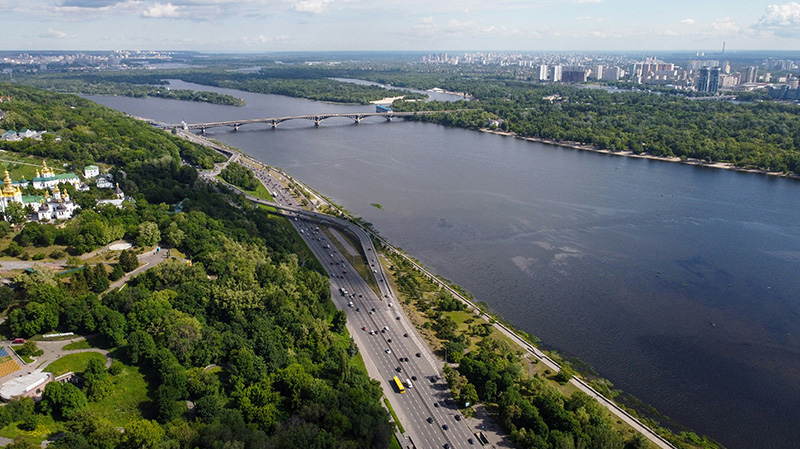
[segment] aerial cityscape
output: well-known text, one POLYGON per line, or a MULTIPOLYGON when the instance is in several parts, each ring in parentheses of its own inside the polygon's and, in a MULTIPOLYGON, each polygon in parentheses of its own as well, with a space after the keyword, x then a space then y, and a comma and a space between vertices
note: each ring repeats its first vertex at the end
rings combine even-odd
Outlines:
POLYGON ((0 0, 0 164, 0 446, 18 449, 504 448, 535 449, 791 449, 800 442, 800 307, 796 293, 800 287, 800 2, 633 2, 617 0, 384 2, 352 0, 31 0, 24 3, 0 0))

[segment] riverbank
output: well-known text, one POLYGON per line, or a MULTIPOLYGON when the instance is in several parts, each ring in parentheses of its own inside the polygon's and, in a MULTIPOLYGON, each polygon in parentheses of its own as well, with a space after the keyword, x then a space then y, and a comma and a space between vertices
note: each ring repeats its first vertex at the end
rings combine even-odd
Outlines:
POLYGON ((668 157, 651 155, 646 153, 637 154, 630 151, 613 151, 601 149, 594 145, 576 142, 562 141, 533 137, 528 137, 520 136, 513 132, 494 130, 487 128, 481 128, 481 132, 516 138, 522 140, 553 145, 557 146, 610 155, 636 158, 653 160, 676 163, 742 172, 759 174, 800 180, 800 176, 795 174, 748 168, 736 166, 730 163, 722 162, 707 162, 702 160, 691 158, 684 159, 679 157, 668 157))
POLYGON ((474 98, 473 96, 467 93, 463 92, 458 92, 450 91, 439 88, 432 88, 427 90, 427 91, 436 93, 454 95, 460 96, 464 98, 464 99, 473 100, 474 98))

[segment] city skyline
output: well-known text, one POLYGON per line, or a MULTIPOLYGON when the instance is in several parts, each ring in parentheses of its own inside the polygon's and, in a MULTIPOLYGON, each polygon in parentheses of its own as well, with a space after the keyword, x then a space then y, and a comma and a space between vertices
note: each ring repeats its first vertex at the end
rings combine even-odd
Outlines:
POLYGON ((551 51, 721 50, 724 41, 727 51, 748 50, 795 50, 800 42, 800 2, 767 1, 738 4, 716 0, 704 2, 639 2, 627 0, 500 0, 490 3, 472 0, 429 2, 416 0, 371 2, 362 0, 31 0, 24 2, 0 0, 2 50, 83 50, 158 49, 220 52, 323 51, 361 50, 366 51, 440 51, 464 49, 486 50, 551 51))

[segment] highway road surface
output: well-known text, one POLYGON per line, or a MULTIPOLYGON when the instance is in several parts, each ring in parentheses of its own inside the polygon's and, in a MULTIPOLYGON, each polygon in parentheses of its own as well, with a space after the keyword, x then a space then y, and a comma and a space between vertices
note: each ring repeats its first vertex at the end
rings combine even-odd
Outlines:
MULTIPOLYGON (((401 442, 404 447, 429 448, 466 448, 481 446, 460 413, 433 355, 405 315, 388 283, 369 235, 358 226, 350 222, 323 215, 325 221, 334 225, 338 230, 348 232, 361 244, 365 262, 371 269, 380 294, 376 293, 339 251, 322 230, 319 220, 313 218, 317 213, 306 212, 288 219, 326 270, 331 280, 331 293, 336 306, 347 313, 349 330, 360 350, 370 376, 378 380, 404 428, 406 441, 401 442), (405 385, 405 393, 399 393, 393 379, 396 375, 405 385)), ((298 207, 297 201, 283 184, 281 176, 251 165, 256 176, 273 195, 276 204, 289 208, 298 207)))

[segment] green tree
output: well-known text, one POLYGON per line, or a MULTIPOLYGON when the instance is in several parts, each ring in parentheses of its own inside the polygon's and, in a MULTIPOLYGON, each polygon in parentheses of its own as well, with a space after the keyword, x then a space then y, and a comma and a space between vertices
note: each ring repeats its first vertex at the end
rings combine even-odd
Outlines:
POLYGON ((16 352, 22 356, 35 357, 44 354, 42 350, 38 348, 37 344, 31 340, 27 340, 16 352))
POLYGON ((128 250, 122 250, 119 257, 119 264, 126 273, 130 272, 134 270, 139 266, 139 262, 137 257, 132 251, 128 250))
POLYGON ((462 387, 460 392, 459 399, 462 404, 468 404, 473 405, 478 402, 479 398, 475 387, 472 383, 468 383, 462 387))
POLYGON ((87 405, 87 399, 83 392, 74 385, 70 383, 51 382, 47 384, 42 395, 42 408, 56 418, 69 418, 87 405))
POLYGON ((4 211, 4 219, 13 225, 18 225, 24 223, 27 219, 27 213, 22 203, 16 202, 9 202, 4 211))
POLYGON ((89 282, 89 286, 93 292, 97 293, 101 293, 108 289, 110 285, 109 277, 104 264, 100 263, 95 265, 93 269, 87 267, 87 270, 90 270, 92 275, 91 281, 89 282))
POLYGON ((139 225, 136 240, 136 245, 142 247, 155 246, 161 239, 161 234, 157 224, 152 222, 144 222, 139 225))
POLYGON ((114 266, 111 273, 108 275, 110 281, 116 281, 124 276, 125 272, 123 268, 121 263, 118 263, 114 265, 114 266))
POLYGON ((105 369, 104 363, 98 359, 91 359, 88 364, 86 369, 83 374, 86 396, 90 401, 95 402, 107 397, 113 391, 114 385, 108 373, 105 369))
POLYGON ((122 436, 121 448, 128 449, 155 449, 162 446, 165 435, 164 429, 158 423, 144 419, 134 419, 125 426, 125 431, 122 436))

